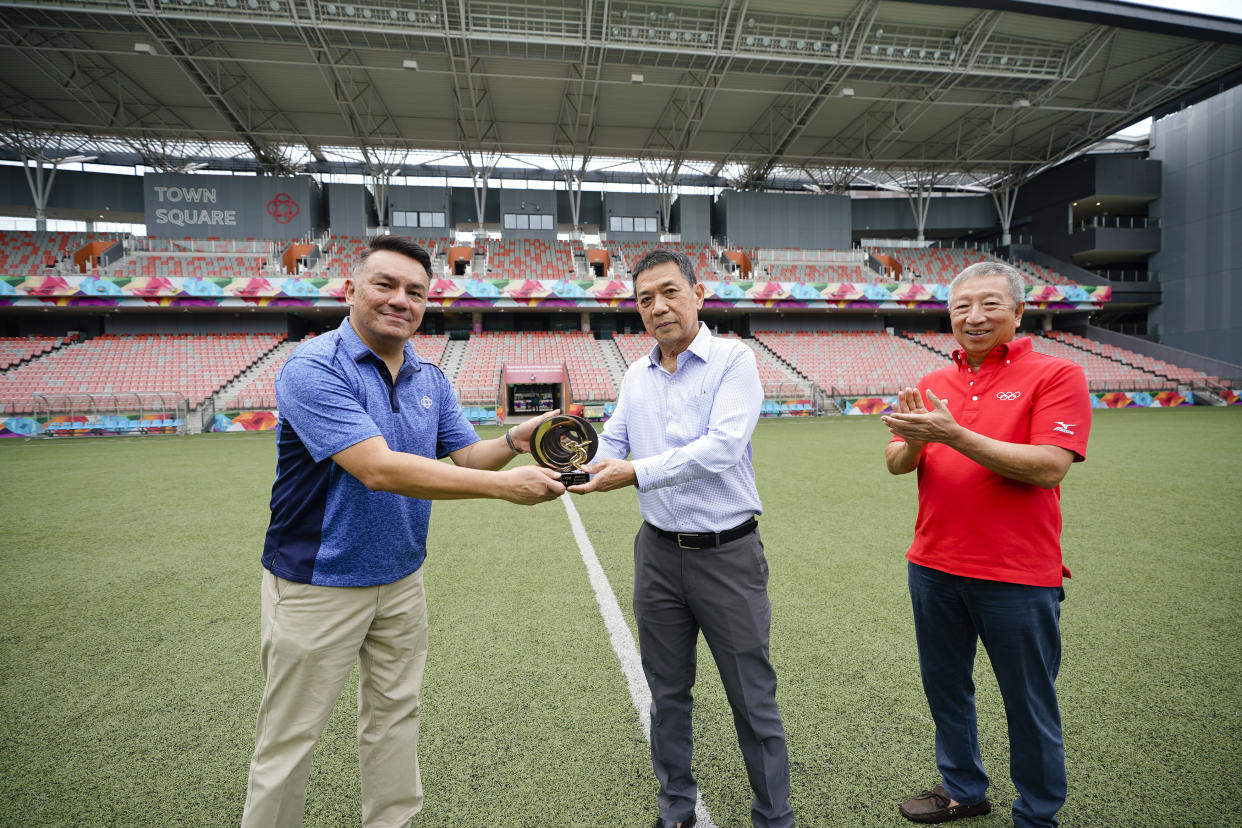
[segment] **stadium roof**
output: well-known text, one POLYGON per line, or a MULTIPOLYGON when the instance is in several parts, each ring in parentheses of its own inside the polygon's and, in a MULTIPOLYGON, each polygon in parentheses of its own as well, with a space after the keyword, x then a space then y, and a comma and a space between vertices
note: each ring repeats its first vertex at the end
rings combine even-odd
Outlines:
POLYGON ((698 3, 633 0, 143 0, 0 0, 0 142, 8 159, 91 155, 160 169, 249 168, 263 172, 350 171, 385 177, 432 169, 490 170, 499 158, 523 156, 546 177, 607 178, 607 170, 624 161, 654 183, 714 183, 718 186, 923 189, 942 184, 996 189, 1073 156, 1145 115, 1242 80, 1242 21, 1098 0, 1023 0, 907 3, 882 0, 707 0, 698 3))

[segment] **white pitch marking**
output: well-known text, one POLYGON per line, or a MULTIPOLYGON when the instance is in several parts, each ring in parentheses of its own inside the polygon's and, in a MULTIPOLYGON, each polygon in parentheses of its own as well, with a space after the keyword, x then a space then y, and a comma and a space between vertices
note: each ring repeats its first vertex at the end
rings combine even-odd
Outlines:
MULTIPOLYGON (((618 659, 645 737, 650 743, 650 715, 651 695, 642 670, 640 657, 632 634, 622 614, 614 592, 604 572, 569 493, 560 497, 563 503, 602 616, 609 633, 611 645, 618 659)), ((700 793, 696 800, 697 825, 703 828, 716 828, 700 793)))

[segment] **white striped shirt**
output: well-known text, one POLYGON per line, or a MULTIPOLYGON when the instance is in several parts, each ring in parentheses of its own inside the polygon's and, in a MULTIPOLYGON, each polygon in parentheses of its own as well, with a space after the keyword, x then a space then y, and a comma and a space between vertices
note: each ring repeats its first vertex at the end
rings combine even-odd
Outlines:
POLYGON ((737 526, 762 511, 754 476, 750 438, 759 417, 763 396, 754 352, 740 340, 713 338, 703 322, 689 348, 678 356, 678 370, 671 375, 660 363, 659 345, 630 366, 624 378, 615 411, 602 432, 597 458, 631 458, 638 478, 637 488, 641 515, 648 523, 668 531, 688 532, 721 531, 737 526))

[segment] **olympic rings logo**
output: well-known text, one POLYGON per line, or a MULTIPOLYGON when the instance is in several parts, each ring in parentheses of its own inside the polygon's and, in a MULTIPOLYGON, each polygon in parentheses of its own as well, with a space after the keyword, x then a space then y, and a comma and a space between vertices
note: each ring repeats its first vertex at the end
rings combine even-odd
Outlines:
POLYGON ((1021 391, 1008 391, 1006 392, 997 392, 996 395, 997 399, 1005 401, 1010 401, 1017 400, 1021 395, 1021 391))

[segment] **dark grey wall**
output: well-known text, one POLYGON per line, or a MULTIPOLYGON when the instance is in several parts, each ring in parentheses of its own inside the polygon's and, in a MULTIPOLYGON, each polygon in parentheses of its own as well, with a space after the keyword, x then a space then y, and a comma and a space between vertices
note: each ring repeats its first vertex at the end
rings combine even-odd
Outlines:
POLYGON ((1162 250, 1150 258, 1148 266, 1160 272, 1163 288, 1163 303, 1150 317, 1157 323, 1162 344, 1242 365, 1242 198, 1242 86, 1230 90, 1153 123, 1150 155, 1163 162, 1163 196, 1151 205, 1150 214, 1161 219, 1163 230, 1162 250))
MULTIPOLYGON (((580 213, 579 218, 579 225, 585 232, 597 232, 603 224, 603 193, 592 190, 581 192, 579 204, 580 213)), ((564 190, 557 190, 557 215, 562 223, 571 223, 573 215, 569 199, 569 193, 564 190)))
POLYGON ((142 177, 148 235, 156 237, 192 237, 292 239, 323 231, 325 222, 319 184, 310 177, 223 176, 175 174, 152 174, 142 177))
MULTIPOLYGON (((475 225, 477 221, 477 214, 473 190, 468 187, 456 187, 451 189, 451 205, 452 219, 455 224, 475 225)), ((498 189, 489 189, 487 193, 484 208, 484 223, 498 223, 500 219, 499 206, 500 202, 498 189)))
POLYGON ((134 314, 117 312, 108 315, 104 323, 105 332, 115 334, 160 333, 220 333, 243 332, 247 333, 270 332, 285 332, 288 327, 288 319, 284 314, 210 312, 185 314, 134 314))
POLYGON ((1070 261, 1075 251, 1083 250, 1083 239, 1075 240, 1071 224, 1073 203, 1092 195, 1122 196, 1151 199, 1161 193, 1161 166, 1159 161, 1125 156, 1085 156, 1057 167, 1022 186, 1015 206, 1013 230, 1015 234, 1031 235, 1035 247, 1065 261, 1070 261))
POLYGON ((682 195, 674 202, 670 215, 670 232, 680 234, 682 243, 707 244, 712 240, 711 224, 712 199, 708 196, 695 195, 682 195))
MULTIPOLYGON (((947 233, 958 236, 1000 227, 994 204, 989 195, 976 196, 942 197, 931 199, 924 230, 927 237, 942 237, 947 233)), ((882 236, 912 238, 917 237, 917 227, 909 201, 904 198, 858 198, 851 201, 853 232, 855 238, 882 236)))
POLYGON ((500 215, 502 226, 502 237, 511 238, 535 238, 556 240, 557 206, 557 192, 550 190, 499 190, 500 215), (552 228, 540 230, 504 228, 503 218, 506 214, 549 215, 553 218, 552 228))
POLYGON ((374 200, 369 190, 360 184, 328 183, 325 189, 325 197, 328 207, 330 229, 334 235, 361 237, 365 236, 368 227, 375 226, 375 215, 374 200))
POLYGON ((416 238, 432 239, 452 235, 453 219, 451 209, 451 190, 446 187, 426 187, 392 186, 388 192, 388 226, 396 232, 416 238), (396 211, 407 212, 430 212, 443 214, 445 224, 424 227, 398 223, 393 216, 396 211))
MULTIPOLYGON (((144 208, 143 179, 135 176, 67 171, 58 171, 53 178, 47 208, 90 209, 105 213, 110 211, 142 213, 144 208)), ((27 211, 33 209, 34 203, 28 182, 21 167, 0 166, 0 208, 17 207, 27 211)), ((44 170, 45 181, 50 171, 44 170)))
POLYGON ((724 226, 730 246, 818 249, 848 249, 852 246, 851 233, 852 224, 850 199, 846 196, 725 191, 719 197, 717 202, 723 214, 724 226))
POLYGON ((610 240, 617 241, 633 240, 644 241, 658 241, 660 230, 660 199, 658 195, 639 193, 604 193, 604 219, 600 229, 610 240), (625 232, 611 229, 611 220, 613 216, 624 217, 655 218, 656 228, 654 232, 625 232))
POLYGON ((750 326, 752 331, 760 333, 767 331, 851 331, 855 330, 870 331, 883 330, 884 322, 882 318, 870 315, 835 314, 799 314, 786 312, 778 314, 750 314, 750 326))

